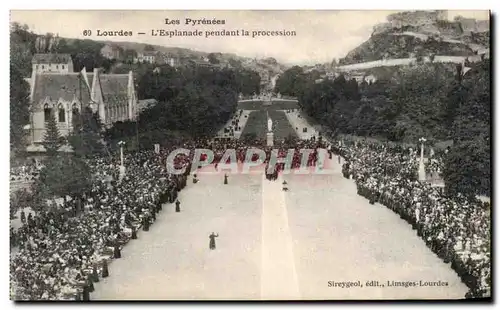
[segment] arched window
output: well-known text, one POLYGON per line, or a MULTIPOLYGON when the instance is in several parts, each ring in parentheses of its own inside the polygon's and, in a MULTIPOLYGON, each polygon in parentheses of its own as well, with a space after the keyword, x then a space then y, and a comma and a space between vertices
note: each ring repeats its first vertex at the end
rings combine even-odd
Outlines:
POLYGON ((73 104, 72 109, 72 114, 78 116, 79 114, 79 110, 77 104, 75 104, 77 103, 73 104))
POLYGON ((44 107, 44 122, 48 122, 52 116, 52 108, 47 104, 45 104, 44 107))
POLYGON ((71 121, 73 125, 74 126, 79 120, 80 113, 78 107, 75 102, 72 107, 72 119, 71 121))
POLYGON ((42 69, 44 69, 44 65, 42 65, 42 69))
POLYGON ((56 69, 60 69, 58 67, 60 66, 56 65, 56 69))
POLYGON ((65 69, 65 67, 66 66, 62 65, 62 69, 65 69))
POLYGON ((64 106, 63 108, 62 104, 59 104, 58 109, 58 118, 60 123, 62 123, 66 122, 66 118, 64 106))

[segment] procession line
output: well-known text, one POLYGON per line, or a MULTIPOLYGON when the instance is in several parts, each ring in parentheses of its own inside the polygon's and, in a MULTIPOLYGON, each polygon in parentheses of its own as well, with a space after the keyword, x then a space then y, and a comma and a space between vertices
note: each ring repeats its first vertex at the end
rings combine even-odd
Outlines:
POLYGON ((292 299, 296 300, 300 299, 300 294, 296 270, 294 260, 292 238, 288 224, 288 216, 286 210, 286 206, 285 197, 280 178, 275 181, 268 181, 264 174, 263 178, 262 193, 263 204, 262 209, 262 254, 261 277, 261 299, 266 300, 292 299))

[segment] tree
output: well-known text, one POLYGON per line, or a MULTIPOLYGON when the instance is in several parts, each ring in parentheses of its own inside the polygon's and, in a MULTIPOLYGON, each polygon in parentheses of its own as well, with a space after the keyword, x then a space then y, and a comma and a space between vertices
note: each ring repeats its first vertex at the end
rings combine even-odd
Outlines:
POLYGON ((298 97, 304 90, 305 85, 307 84, 307 80, 302 68, 298 66, 295 66, 285 71, 277 80, 274 91, 283 95, 298 97))
POLYGON ((51 157, 45 162, 45 166, 40 172, 40 176, 37 182, 37 187, 41 196, 46 198, 53 197, 64 197, 67 195, 74 197, 90 190, 92 183, 92 177, 90 168, 83 160, 68 153, 61 154, 51 157))
POLYGON ((52 156, 56 155, 61 146, 64 144, 64 138, 60 134, 57 123, 54 113, 53 112, 51 116, 46 124, 46 131, 44 136, 43 145, 48 155, 52 156))
POLYGON ((146 46, 145 44, 144 51, 155 51, 155 47, 151 45, 147 44, 146 46))
POLYGON ((214 53, 209 53, 207 57, 209 62, 212 64, 219 64, 220 62, 216 54, 214 53))
POLYGON ((104 150, 101 134, 102 126, 98 113, 93 113, 91 109, 87 107, 88 108, 83 109, 81 117, 73 121, 73 132, 68 139, 76 155, 86 157, 95 154, 101 154, 104 150))
POLYGON ((10 68, 10 142, 11 150, 21 149, 24 145, 25 131, 24 126, 29 123, 29 86, 23 78, 20 71, 19 71, 12 62, 10 68))
POLYGON ((445 163, 443 172, 443 176, 446 186, 446 192, 451 195, 455 195, 459 193, 472 198, 476 195, 485 195, 489 196, 491 192, 491 184, 490 155, 489 146, 479 140, 471 140, 469 141, 463 141, 454 144, 445 158, 445 163))
POLYGON ((129 61, 132 62, 137 56, 137 52, 135 50, 131 49, 125 49, 123 53, 123 58, 125 61, 129 61))

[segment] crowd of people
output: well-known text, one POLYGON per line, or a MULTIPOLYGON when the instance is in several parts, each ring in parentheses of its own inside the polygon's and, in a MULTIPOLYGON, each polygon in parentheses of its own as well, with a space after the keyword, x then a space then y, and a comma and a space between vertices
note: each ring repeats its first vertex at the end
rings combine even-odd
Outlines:
POLYGON ((234 137, 235 131, 241 131, 240 119, 243 113, 243 110, 239 110, 238 112, 234 114, 232 118, 228 123, 223 129, 223 134, 226 136, 230 137, 234 137))
POLYGON ((118 181, 118 165, 109 158, 101 158, 89 161, 89 165, 96 174, 108 175, 113 177, 111 181, 105 177, 99 178, 100 182, 95 182, 91 191, 78 197, 71 197, 61 206, 42 208, 35 214, 21 215, 22 226, 16 231, 11 231, 11 242, 17 246, 11 256, 11 287, 14 300, 43 300, 88 299, 93 287, 92 282, 108 273, 107 264, 110 259, 120 257, 120 249, 129 240, 137 236, 137 230, 141 227, 146 231, 155 220, 157 213, 161 211, 163 203, 176 201, 177 194, 186 184, 187 169, 185 175, 169 175, 166 170, 163 157, 150 151, 131 154, 126 161, 127 172, 122 180, 118 181))
MULTIPOLYGON (((66 199, 63 205, 49 208, 36 208, 40 212, 20 216, 23 224, 18 231, 11 231, 11 242, 17 246, 11 259, 11 277, 14 299, 23 300, 88 299, 93 287, 92 283, 109 273, 106 265, 111 258, 120 258, 120 249, 131 239, 135 239, 140 228, 147 231, 156 218, 156 214, 162 210, 162 204, 175 202, 179 191, 185 187, 187 177, 196 167, 192 167, 194 149, 212 149, 215 163, 220 163, 226 150, 235 149, 238 162, 243 162, 249 149, 256 148, 263 150, 267 156, 263 163, 269 163, 271 149, 279 149, 279 157, 286 157, 289 148, 295 150, 291 168, 297 168, 303 161, 299 149, 311 149, 326 148, 328 144, 322 138, 306 140, 278 142, 274 147, 268 147, 265 140, 256 141, 252 145, 238 140, 209 140, 203 139, 186 141, 181 147, 192 150, 191 156, 177 156, 175 162, 176 167, 187 167, 183 175, 169 175, 164 162, 175 146, 164 147, 158 154, 154 150, 131 153, 125 158, 126 173, 124 179, 119 178, 118 159, 100 157, 88 161, 95 175, 99 175, 90 192, 66 199)), ((388 207, 410 223, 430 248, 454 269, 470 289, 466 297, 480 297, 491 296, 490 235, 491 231, 489 206, 460 197, 447 197, 427 184, 418 181, 418 151, 402 147, 363 142, 341 143, 335 140, 328 150, 346 159, 343 169, 344 176, 355 180, 359 194, 367 198, 371 204, 380 203, 388 207)), ((307 161, 307 165, 315 166, 319 155, 315 150, 307 161)), ((266 174, 268 179, 275 181, 283 164, 274 171, 266 174)), ((253 162, 259 157, 254 154, 253 162)))
MULTIPOLYGON (((201 148, 211 149, 215 155, 215 163, 220 162, 223 153, 229 148, 237 150, 239 162, 244 161, 249 146, 234 140, 230 142, 219 140, 187 140, 182 147, 192 150, 190 156, 176 156, 175 161, 176 168, 186 167, 185 173, 181 175, 168 174, 165 162, 173 147, 165 147, 158 153, 147 151, 128 154, 125 161, 126 175, 120 179, 117 158, 101 157, 87 161, 96 180, 93 184, 92 191, 77 197, 66 197, 61 205, 55 204, 31 208, 39 211, 27 214, 21 213, 22 226, 18 230, 10 229, 11 246, 15 247, 11 261, 11 284, 13 298, 17 300, 55 300, 70 299, 87 300, 93 288, 92 283, 101 276, 109 273, 107 266, 108 261, 118 256, 122 246, 135 237, 140 227, 146 230, 154 221, 163 203, 174 203, 179 192, 186 184, 187 175, 191 172, 194 150, 201 148)), ((269 160, 272 147, 266 147, 263 141, 251 147, 261 147, 266 153, 265 163, 269 160)), ((290 148, 300 149, 298 145, 283 145, 279 148, 282 155, 290 148)), ((315 141, 304 141, 302 147, 315 147, 315 141)), ((301 160, 297 157, 294 161, 294 165, 298 165, 301 160)), ((313 158, 308 163, 313 164, 313 158)))
POLYGON ((17 182, 18 183, 29 183, 35 180, 38 177, 41 166, 37 161, 33 160, 31 161, 26 161, 21 165, 14 167, 10 167, 10 180, 11 186, 15 186, 17 182))
POLYGON ((403 219, 409 222, 426 243, 428 247, 453 268, 470 290, 465 297, 470 298, 491 297, 491 216, 489 204, 473 199, 467 199, 460 195, 456 197, 447 197, 439 190, 427 183, 418 181, 417 170, 419 153, 412 149, 365 142, 354 142, 347 145, 336 142, 333 149, 334 153, 344 157, 346 161, 343 166, 343 173, 346 178, 353 178, 357 184, 358 194, 367 198, 370 204, 379 203, 386 206, 398 214, 403 219))

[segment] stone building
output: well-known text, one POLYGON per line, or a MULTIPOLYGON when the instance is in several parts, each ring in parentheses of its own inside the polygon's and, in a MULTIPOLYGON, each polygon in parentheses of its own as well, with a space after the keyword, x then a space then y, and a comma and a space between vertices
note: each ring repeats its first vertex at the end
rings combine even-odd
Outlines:
POLYGON ((387 17, 387 21, 390 23, 393 28, 400 28, 404 26, 421 26, 434 23, 440 20, 446 20, 447 16, 447 11, 443 10, 429 10, 427 11, 420 10, 416 11, 406 11, 392 14, 387 17))
POLYGON ((159 60, 160 54, 158 51, 145 51, 143 52, 138 54, 137 58, 134 59, 134 62, 137 63, 149 63, 151 64, 155 63, 159 60))
POLYGON ((108 44, 104 45, 100 52, 102 56, 107 58, 110 59, 116 59, 118 60, 122 58, 123 56, 123 49, 120 47, 116 45, 112 44, 108 44))
POLYGON ((32 61, 32 71, 39 73, 70 73, 74 71, 73 67, 73 63, 70 54, 34 54, 32 61))
POLYGON ((137 111, 137 97, 134 84, 134 79, 132 71, 127 74, 103 74, 96 68, 93 73, 87 74, 83 69, 80 73, 68 72, 41 72, 33 71, 30 81, 31 124, 30 141, 32 145, 42 143, 45 135, 46 122, 54 115, 61 135, 67 136, 73 130, 73 119, 78 116, 85 107, 90 107, 93 111, 97 111, 104 125, 111 126, 115 121, 135 120, 137 111))

